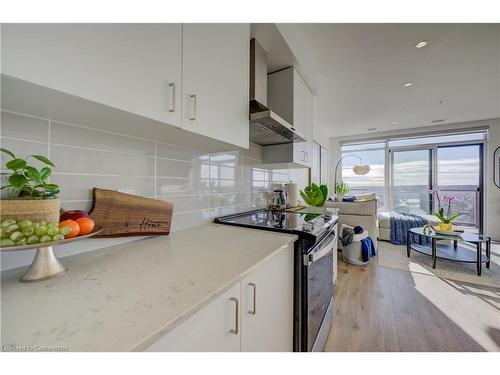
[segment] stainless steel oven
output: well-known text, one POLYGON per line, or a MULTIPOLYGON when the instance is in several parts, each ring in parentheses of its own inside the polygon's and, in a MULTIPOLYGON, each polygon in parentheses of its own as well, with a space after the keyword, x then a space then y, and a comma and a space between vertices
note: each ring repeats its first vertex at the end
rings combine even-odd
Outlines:
POLYGON ((293 313, 294 317, 293 334, 293 351, 318 351, 322 350, 331 327, 333 307, 333 256, 337 248, 337 217, 315 213, 279 212, 263 209, 251 211, 222 217, 214 219, 215 223, 280 232, 295 234, 300 238, 295 242, 294 267, 294 290, 293 313))
POLYGON ((333 316, 333 257, 334 251, 337 251, 337 225, 335 225, 326 236, 322 239, 307 253, 303 255, 302 280, 302 297, 303 301, 302 306, 302 331, 301 335, 302 339, 301 348, 302 351, 322 351, 324 347, 330 329, 333 316))

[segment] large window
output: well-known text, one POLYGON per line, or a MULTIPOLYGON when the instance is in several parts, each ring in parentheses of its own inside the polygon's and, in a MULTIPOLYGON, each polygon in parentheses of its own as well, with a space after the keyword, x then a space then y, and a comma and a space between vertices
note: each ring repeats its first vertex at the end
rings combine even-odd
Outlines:
POLYGON ((384 200, 384 191, 385 187, 384 178, 384 173, 385 143, 370 143, 372 144, 350 145, 346 145, 342 147, 342 157, 345 157, 342 162, 342 181, 348 184, 350 189, 349 194, 362 194, 375 192, 377 197, 379 210, 385 209, 384 200), (370 172, 365 175, 356 175, 353 171, 353 166, 360 163, 358 157, 362 159, 363 163, 370 165, 370 172))
POLYGON ((351 194, 375 192, 379 201, 379 211, 392 211, 422 215, 432 214, 436 209, 438 201, 433 201, 428 189, 438 190, 441 195, 452 195, 454 199, 452 205, 453 211, 463 213, 456 221, 460 224, 481 227, 482 207, 482 161, 483 145, 486 133, 482 132, 436 135, 413 138, 386 139, 376 143, 354 144, 343 144, 341 150, 343 159, 341 179, 349 185, 351 194), (371 167, 370 172, 364 176, 356 175, 352 167, 360 163, 360 159, 371 167))

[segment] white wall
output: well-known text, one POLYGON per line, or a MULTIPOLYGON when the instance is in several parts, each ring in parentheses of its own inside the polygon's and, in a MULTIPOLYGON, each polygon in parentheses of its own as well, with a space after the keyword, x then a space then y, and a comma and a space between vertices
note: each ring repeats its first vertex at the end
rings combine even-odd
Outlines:
POLYGON ((431 126, 387 132, 372 133, 356 136, 332 138, 330 140, 329 152, 331 163, 331 171, 329 181, 330 185, 329 188, 333 188, 334 179, 333 170, 335 164, 340 158, 340 141, 346 141, 365 140, 373 138, 380 138, 413 134, 418 135, 424 133, 439 131, 444 131, 482 127, 488 128, 487 157, 485 161, 486 171, 485 177, 486 181, 485 188, 486 202, 485 206, 486 210, 486 217, 487 233, 495 240, 500 241, 500 188, 496 187, 493 182, 493 154, 496 148, 500 146, 500 118, 485 120, 451 124, 439 126, 431 126))

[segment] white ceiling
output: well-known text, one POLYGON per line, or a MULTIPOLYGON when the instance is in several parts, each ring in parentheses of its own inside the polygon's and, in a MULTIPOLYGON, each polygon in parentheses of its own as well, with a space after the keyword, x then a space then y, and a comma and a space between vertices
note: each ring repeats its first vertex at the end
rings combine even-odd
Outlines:
POLYGON ((331 137, 354 135, 433 125, 432 120, 446 119, 443 124, 500 117, 500 24, 295 24, 297 30, 317 66, 319 74, 319 121, 323 135, 331 137), (428 40, 430 44, 420 49, 415 48, 415 44, 422 40, 428 40), (404 82, 414 82, 412 87, 402 87, 404 82), (378 128, 374 131, 368 131, 369 128, 378 128))

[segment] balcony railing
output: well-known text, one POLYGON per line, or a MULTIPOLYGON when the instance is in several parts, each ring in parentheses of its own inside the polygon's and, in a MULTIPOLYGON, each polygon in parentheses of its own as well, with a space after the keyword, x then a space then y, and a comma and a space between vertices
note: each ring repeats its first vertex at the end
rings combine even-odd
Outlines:
MULTIPOLYGON (((481 197, 479 188, 465 188, 455 187, 452 189, 439 189, 440 194, 453 195, 456 199, 452 201, 452 212, 460 212, 463 214, 454 221, 457 225, 469 226, 479 228, 480 228, 481 208, 480 199, 481 197)), ((433 207, 437 207, 437 202, 435 202, 433 207)))

